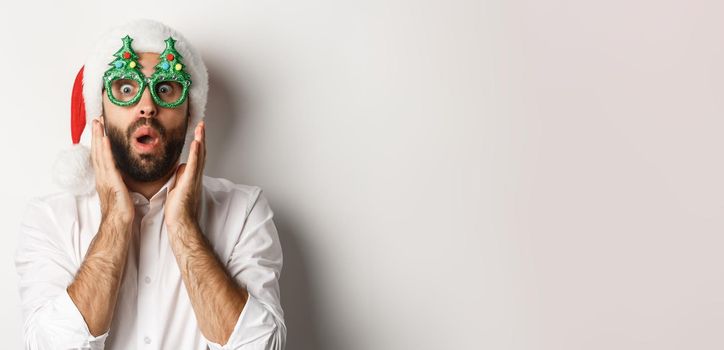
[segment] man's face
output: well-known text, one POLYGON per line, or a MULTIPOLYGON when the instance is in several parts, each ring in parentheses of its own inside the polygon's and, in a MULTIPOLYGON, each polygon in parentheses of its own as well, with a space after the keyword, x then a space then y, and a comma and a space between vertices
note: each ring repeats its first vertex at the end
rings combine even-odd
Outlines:
MULTIPOLYGON (((174 108, 163 108, 156 105, 150 93, 150 87, 146 87, 139 102, 134 105, 123 107, 113 104, 109 99, 105 91, 103 91, 103 105, 106 134, 109 138, 113 155, 120 171, 135 181, 148 182, 160 179, 174 170, 179 157, 183 149, 188 123, 188 99, 182 104, 174 108)), ((142 72, 149 77, 153 74, 154 68, 159 61, 159 54, 142 52, 138 54, 142 72)))

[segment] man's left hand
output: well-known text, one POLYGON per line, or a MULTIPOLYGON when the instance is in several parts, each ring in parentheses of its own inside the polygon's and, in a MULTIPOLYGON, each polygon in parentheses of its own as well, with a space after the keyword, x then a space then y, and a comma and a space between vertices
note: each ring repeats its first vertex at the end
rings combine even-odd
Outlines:
POLYGON ((194 139, 191 144, 187 163, 179 166, 176 171, 176 178, 167 195, 164 212, 166 225, 169 233, 176 232, 178 228, 185 227, 198 224, 198 213, 201 194, 201 189, 206 155, 205 134, 205 128, 204 121, 200 121, 197 125, 194 132, 194 139))

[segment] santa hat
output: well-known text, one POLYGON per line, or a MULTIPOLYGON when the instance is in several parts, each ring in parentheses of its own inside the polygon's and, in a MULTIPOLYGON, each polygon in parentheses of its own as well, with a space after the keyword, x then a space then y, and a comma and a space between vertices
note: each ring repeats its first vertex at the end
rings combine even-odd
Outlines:
MULTIPOLYGON (((54 179, 57 185, 70 192, 77 195, 90 193, 95 190, 95 181, 90 156, 90 148, 82 143, 84 128, 102 114, 102 102, 103 76, 118 49, 122 46, 122 39, 127 35, 133 39, 132 47, 135 52, 149 52, 162 53, 166 46, 165 40, 170 37, 176 40, 175 47, 184 60, 184 68, 190 76, 192 83, 189 89, 189 124, 183 151, 180 159, 186 159, 196 124, 204 118, 208 89, 208 73, 200 55, 180 33, 164 24, 153 20, 142 19, 129 22, 111 29, 102 35, 76 76, 71 95, 71 133, 73 145, 70 149, 61 152, 54 166, 54 179)), ((90 145, 90 136, 86 136, 85 141, 90 145)))

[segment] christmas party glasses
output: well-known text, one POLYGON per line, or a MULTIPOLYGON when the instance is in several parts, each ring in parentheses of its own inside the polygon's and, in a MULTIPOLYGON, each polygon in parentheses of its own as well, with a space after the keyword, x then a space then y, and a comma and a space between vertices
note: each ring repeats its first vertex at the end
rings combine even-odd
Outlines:
POLYGON ((105 89, 110 101, 119 106, 128 106, 133 105, 139 101, 145 88, 149 87, 152 98, 157 105, 166 108, 173 108, 182 104, 188 98, 188 91, 191 84, 190 76, 184 69, 184 65, 181 61, 182 57, 175 48, 175 40, 170 37, 165 40, 166 48, 160 55, 159 63, 155 66, 155 70, 151 77, 147 77, 142 73, 140 64, 138 62, 138 57, 131 47, 132 38, 127 35, 122 39, 124 46, 113 55, 117 58, 109 64, 111 68, 106 71, 103 77, 105 89))

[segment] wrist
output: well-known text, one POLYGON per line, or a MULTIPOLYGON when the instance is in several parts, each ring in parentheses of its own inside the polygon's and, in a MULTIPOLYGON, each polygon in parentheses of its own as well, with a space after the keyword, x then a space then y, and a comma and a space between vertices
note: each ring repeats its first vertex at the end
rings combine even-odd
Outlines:
POLYGON ((105 237, 105 239, 110 239, 113 244, 116 245, 126 242, 130 242, 130 237, 132 237, 133 227, 133 220, 127 221, 129 219, 111 215, 102 217, 97 237, 105 237))
POLYGON ((134 218, 133 214, 128 215, 124 214, 110 213, 103 216, 102 219, 102 223, 110 225, 118 229, 124 230, 125 229, 130 229, 132 226, 134 218))
POLYGON ((192 218, 180 218, 178 219, 174 219, 166 221, 167 231, 170 233, 174 234, 183 232, 187 232, 198 228, 198 221, 192 218))

